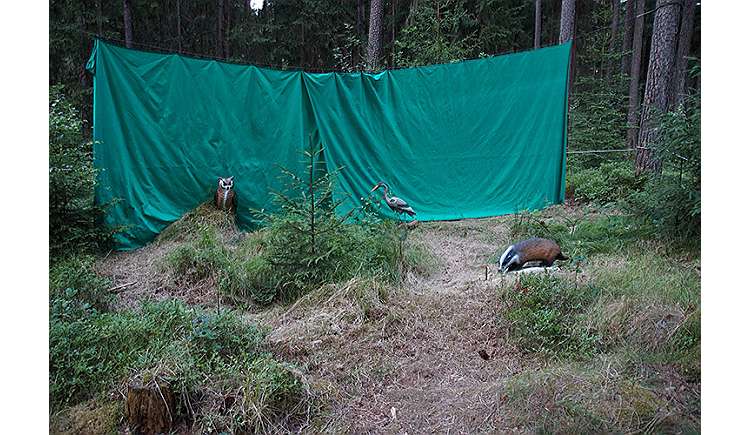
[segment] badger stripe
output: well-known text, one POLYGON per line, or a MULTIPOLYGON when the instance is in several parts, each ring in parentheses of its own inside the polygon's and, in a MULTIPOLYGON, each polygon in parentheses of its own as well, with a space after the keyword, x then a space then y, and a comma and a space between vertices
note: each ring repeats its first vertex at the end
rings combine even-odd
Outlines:
POLYGON ((514 248, 514 245, 510 245, 504 252, 500 258, 499 261, 499 263, 501 266, 502 267, 506 261, 506 259, 511 252, 514 248))

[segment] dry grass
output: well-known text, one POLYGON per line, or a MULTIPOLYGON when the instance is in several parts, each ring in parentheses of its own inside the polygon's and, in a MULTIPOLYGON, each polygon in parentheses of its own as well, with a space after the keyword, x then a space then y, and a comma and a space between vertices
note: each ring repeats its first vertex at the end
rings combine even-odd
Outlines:
POLYGON ((447 223, 424 223, 409 236, 428 246, 440 261, 436 271, 427 277, 416 274, 408 276, 401 288, 385 287, 377 281, 356 279, 336 286, 327 286, 304 297, 290 307, 279 307, 256 316, 271 327, 270 344, 281 356, 305 367, 318 390, 324 393, 329 406, 317 422, 317 429, 338 432, 395 432, 455 431, 468 433, 480 430, 492 430, 504 418, 497 399, 503 395, 503 380, 536 362, 523 360, 515 349, 505 344, 505 338, 495 327, 497 311, 496 284, 491 280, 485 281, 485 261, 497 245, 486 239, 502 237, 501 219, 447 223), (487 361, 480 356, 480 350, 487 355, 487 361))
POLYGON ((230 249, 237 249, 241 242, 254 235, 243 233, 236 228, 233 216, 217 209, 208 201, 166 228, 158 237, 155 242, 134 251, 115 253, 111 253, 97 263, 97 272, 112 279, 117 296, 114 305, 115 309, 137 308, 144 301, 161 300, 171 298, 177 298, 194 305, 215 306, 216 302, 217 284, 216 276, 210 276, 197 280, 188 280, 170 273, 165 266, 168 255, 176 249, 197 239, 203 230, 215 231, 222 244, 230 249))
MULTIPOLYGON (((277 357, 295 363, 323 407, 306 427, 309 432, 404 433, 450 432, 455 433, 503 432, 546 430, 555 432, 654 431, 700 427, 700 383, 689 382, 672 363, 645 358, 644 353, 664 354, 689 319, 699 314, 699 261, 690 256, 676 256, 661 243, 641 242, 634 251, 621 250, 589 256, 577 272, 565 263, 557 274, 579 286, 600 286, 602 295, 588 308, 584 323, 601 334, 608 348, 587 362, 553 362, 540 355, 522 355, 499 319, 505 309, 499 293, 516 291, 517 278, 499 276, 491 259, 513 241, 509 230, 513 217, 444 222, 424 222, 410 232, 409 242, 426 246, 439 261, 430 270, 410 272, 398 288, 370 278, 356 278, 310 292, 289 306, 275 305, 245 313, 246 319, 266 324, 271 329, 267 344, 277 357), (635 255, 639 249, 649 257, 635 255)), ((215 283, 207 282, 188 289, 174 289, 155 265, 158 258, 182 242, 167 236, 155 244, 133 253, 119 254, 103 261, 99 266, 119 284, 133 279, 139 283, 122 291, 121 300, 129 303, 140 298, 176 296, 193 303, 212 304, 215 283)), ((552 207, 541 214, 545 218, 576 224, 595 217, 595 212, 567 207, 552 207)), ((241 238, 228 231, 225 241, 241 238)))
POLYGON ((580 363, 558 363, 540 370, 527 371, 513 378, 508 386, 509 400, 513 425, 529 431, 552 433, 590 433, 691 432, 700 428, 700 414, 694 403, 700 400, 700 386, 689 384, 669 368, 653 367, 634 356, 624 353, 603 354, 591 361, 580 363))
POLYGON ((92 435, 102 435, 114 433, 123 416, 123 404, 120 402, 114 402, 98 399, 93 399, 68 408, 61 412, 50 417, 50 433, 58 435, 74 435, 84 433, 92 435))

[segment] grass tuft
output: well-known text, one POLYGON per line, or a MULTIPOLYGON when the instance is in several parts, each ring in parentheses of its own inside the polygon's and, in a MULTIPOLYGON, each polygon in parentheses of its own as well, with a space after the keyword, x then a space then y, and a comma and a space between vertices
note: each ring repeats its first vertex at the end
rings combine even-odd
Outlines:
POLYGON ((599 290, 590 286, 576 287, 572 282, 559 277, 543 275, 526 275, 521 277, 516 288, 508 289, 501 295, 506 308, 503 316, 508 325, 510 333, 523 352, 538 352, 549 356, 582 358, 589 357, 600 347, 601 336, 586 326, 584 315, 588 307, 598 295, 599 290))

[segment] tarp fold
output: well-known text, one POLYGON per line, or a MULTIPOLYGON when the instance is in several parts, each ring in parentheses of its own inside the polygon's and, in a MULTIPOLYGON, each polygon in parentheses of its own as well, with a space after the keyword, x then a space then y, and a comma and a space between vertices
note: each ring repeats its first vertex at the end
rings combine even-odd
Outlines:
POLYGON ((244 229, 254 224, 250 209, 273 209, 269 190, 280 188, 278 165, 300 172, 305 168, 301 153, 312 136, 320 139, 327 168, 338 168, 336 196, 346 200, 342 212, 357 205, 377 181, 384 181, 416 210, 418 220, 441 220, 500 215, 561 202, 564 198, 569 43, 531 51, 454 63, 387 71, 379 73, 311 73, 287 71, 134 50, 97 40, 86 68, 94 74, 94 164, 100 171, 96 199, 101 204, 117 199, 106 215, 106 224, 127 228, 116 236, 117 249, 133 249, 148 243, 167 225, 212 196, 218 177, 234 175, 238 202, 237 223, 244 229))

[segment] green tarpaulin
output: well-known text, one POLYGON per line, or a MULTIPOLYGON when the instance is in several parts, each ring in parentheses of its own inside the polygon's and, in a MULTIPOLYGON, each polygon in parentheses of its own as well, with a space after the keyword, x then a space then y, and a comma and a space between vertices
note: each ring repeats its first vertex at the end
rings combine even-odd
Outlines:
POLYGON ((250 209, 272 209, 270 190, 279 187, 279 165, 298 172, 303 169, 301 153, 313 135, 320 140, 327 168, 343 168, 337 175, 337 195, 351 208, 380 180, 413 207, 419 220, 441 220, 498 215, 539 208, 564 200, 564 189, 569 43, 537 50, 456 63, 386 71, 381 73, 312 73, 279 70, 128 49, 97 40, 87 67, 94 75, 94 162, 100 170, 97 200, 101 204, 117 199, 106 215, 106 225, 127 227, 115 237, 118 249, 133 249, 148 243, 167 225, 212 196, 218 176, 234 176, 238 201, 237 222, 243 228, 252 224, 250 209))

